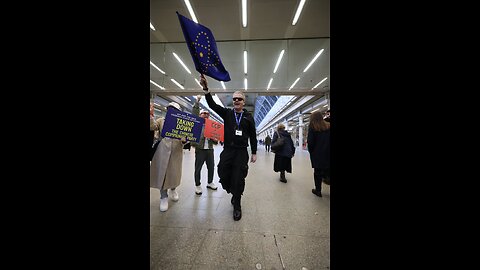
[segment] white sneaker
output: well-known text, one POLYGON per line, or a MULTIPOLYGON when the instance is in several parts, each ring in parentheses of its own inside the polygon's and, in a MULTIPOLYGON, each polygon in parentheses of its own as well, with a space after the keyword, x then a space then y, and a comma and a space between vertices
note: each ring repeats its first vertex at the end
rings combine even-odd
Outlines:
POLYGON ((172 196, 172 200, 176 202, 177 201, 179 200, 179 195, 177 191, 175 190, 170 190, 170 195, 172 196))
POLYGON ((201 195, 202 194, 202 190, 200 185, 195 187, 195 192, 197 195, 201 195))
POLYGON ((168 197, 166 198, 160 199, 160 211, 163 212, 168 210, 168 197))
POLYGON ((212 182, 212 183, 207 184, 207 188, 214 190, 217 190, 217 186, 212 182))

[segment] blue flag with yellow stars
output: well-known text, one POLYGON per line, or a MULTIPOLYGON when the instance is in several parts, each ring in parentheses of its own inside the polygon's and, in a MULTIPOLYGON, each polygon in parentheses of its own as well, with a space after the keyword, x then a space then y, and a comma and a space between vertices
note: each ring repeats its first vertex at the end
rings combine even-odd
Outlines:
POLYGON ((189 48, 196 70, 201 73, 209 76, 219 81, 229 81, 231 80, 228 72, 222 64, 212 32, 208 28, 185 17, 176 12, 178 16, 188 48, 189 48))

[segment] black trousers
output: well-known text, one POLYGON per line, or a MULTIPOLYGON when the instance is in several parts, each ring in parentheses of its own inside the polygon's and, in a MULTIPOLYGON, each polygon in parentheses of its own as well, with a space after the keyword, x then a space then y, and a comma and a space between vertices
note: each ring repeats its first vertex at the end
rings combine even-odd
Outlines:
POLYGON ((314 176, 315 188, 317 191, 321 191, 322 183, 322 179, 330 176, 329 169, 326 169, 314 168, 314 176))
POLYGON ((233 196, 234 206, 235 209, 240 209, 240 200, 244 190, 245 186, 245 178, 248 173, 248 164, 249 156, 246 148, 235 148, 225 147, 220 156, 220 160, 218 166, 218 175, 223 188, 228 193, 232 193, 233 196))
POLYGON ((270 144, 266 144, 265 147, 267 152, 271 151, 270 150, 270 144))
POLYGON ((214 174, 214 154, 213 149, 195 149, 195 170, 194 175, 195 181, 195 185, 198 186, 201 184, 200 179, 202 166, 206 162, 208 173, 208 183, 212 183, 214 174))

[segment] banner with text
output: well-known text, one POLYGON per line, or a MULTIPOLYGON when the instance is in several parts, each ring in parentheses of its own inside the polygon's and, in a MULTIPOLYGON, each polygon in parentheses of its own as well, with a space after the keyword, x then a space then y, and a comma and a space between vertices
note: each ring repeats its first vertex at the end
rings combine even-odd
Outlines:
POLYGON ((224 141, 224 125, 215 121, 209 119, 205 119, 205 126, 204 137, 207 138, 215 139, 219 141, 224 141))
POLYGON ((186 112, 182 112, 172 108, 169 108, 166 114, 164 123, 161 135, 163 137, 169 137, 175 139, 179 139, 185 137, 187 141, 194 141, 198 143, 200 140, 201 133, 204 122, 204 119, 202 118, 186 112))

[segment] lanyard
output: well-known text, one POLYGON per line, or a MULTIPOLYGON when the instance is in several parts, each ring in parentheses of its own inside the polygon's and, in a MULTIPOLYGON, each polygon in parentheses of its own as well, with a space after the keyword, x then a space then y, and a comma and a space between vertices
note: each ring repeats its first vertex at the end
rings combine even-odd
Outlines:
POLYGON ((240 130, 240 123, 242 118, 243 112, 243 110, 240 114, 240 116, 241 117, 237 118, 236 113, 237 112, 233 111, 234 115, 237 125, 237 129, 240 130))

